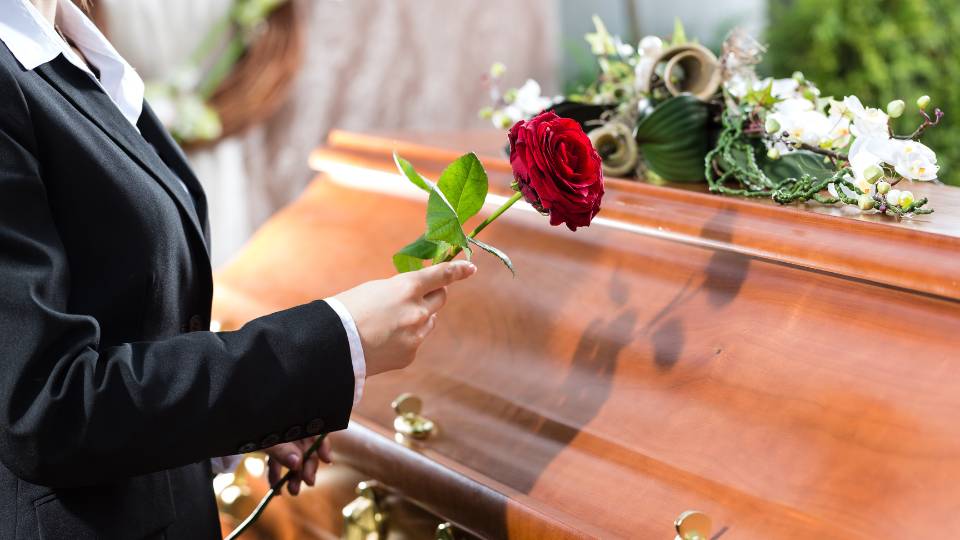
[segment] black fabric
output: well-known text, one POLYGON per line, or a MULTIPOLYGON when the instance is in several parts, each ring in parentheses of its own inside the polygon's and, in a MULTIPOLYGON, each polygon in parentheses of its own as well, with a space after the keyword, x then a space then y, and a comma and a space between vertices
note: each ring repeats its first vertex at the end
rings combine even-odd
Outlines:
POLYGON ((258 319, 235 332, 209 333, 212 281, 208 252, 207 209, 203 191, 180 152, 147 106, 136 130, 90 77, 61 57, 30 72, 23 69, 4 45, 0 46, 0 464, 0 539, 175 538, 217 538, 219 533, 207 459, 273 443, 285 433, 344 429, 351 411, 354 383, 347 336, 336 313, 325 302, 315 302, 258 319))

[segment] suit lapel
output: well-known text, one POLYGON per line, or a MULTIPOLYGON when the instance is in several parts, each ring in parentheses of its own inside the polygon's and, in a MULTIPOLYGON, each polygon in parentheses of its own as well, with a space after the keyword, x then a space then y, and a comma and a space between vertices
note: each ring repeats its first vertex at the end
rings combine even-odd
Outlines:
POLYGON ((170 168, 189 189, 207 243, 209 246, 209 221, 207 200, 202 186, 199 180, 195 175, 184 153, 157 117, 149 104, 145 101, 143 105, 143 111, 138 121, 137 127, 144 138, 151 144, 165 164, 170 168))
MULTIPOLYGON (((187 228, 192 229, 208 254, 207 238, 197 208, 188 193, 183 189, 177 178, 165 164, 143 136, 131 125, 104 91, 85 73, 73 66, 61 55, 52 61, 38 67, 34 70, 55 88, 83 114, 119 146, 160 184, 175 201, 185 219, 189 224, 187 228)), ((191 173, 189 180, 197 185, 196 180, 191 173)))

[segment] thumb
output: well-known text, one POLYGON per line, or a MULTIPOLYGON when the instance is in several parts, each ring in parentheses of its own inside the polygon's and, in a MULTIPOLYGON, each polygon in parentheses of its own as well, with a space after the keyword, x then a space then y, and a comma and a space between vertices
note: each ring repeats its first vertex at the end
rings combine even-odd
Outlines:
POLYGON ((447 263, 440 263, 414 273, 413 276, 418 281, 417 288, 419 294, 423 295, 469 277, 476 273, 477 268, 473 263, 463 260, 459 260, 447 263))

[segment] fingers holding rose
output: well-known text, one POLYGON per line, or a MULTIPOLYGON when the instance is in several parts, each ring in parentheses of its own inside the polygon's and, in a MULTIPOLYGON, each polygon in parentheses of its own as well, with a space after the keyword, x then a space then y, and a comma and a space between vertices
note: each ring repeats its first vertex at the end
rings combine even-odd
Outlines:
POLYGON ((268 480, 271 486, 275 485, 283 476, 285 469, 291 471, 291 475, 286 485, 289 493, 295 496, 300 493, 302 482, 312 487, 315 483, 320 462, 332 463, 332 454, 329 440, 325 439, 317 451, 305 458, 305 454, 316 439, 315 437, 305 439, 279 444, 267 450, 268 460, 268 480))

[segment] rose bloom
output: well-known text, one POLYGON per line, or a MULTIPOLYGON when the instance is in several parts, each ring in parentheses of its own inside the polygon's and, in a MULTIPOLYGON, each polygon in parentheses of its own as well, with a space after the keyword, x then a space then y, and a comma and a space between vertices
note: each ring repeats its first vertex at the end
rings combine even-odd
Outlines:
POLYGON ((604 190, 604 182, 601 159, 578 122, 558 116, 552 112, 545 112, 530 120, 517 122, 509 132, 510 160, 516 181, 524 199, 540 211, 549 215, 551 225, 565 224, 572 230, 582 226, 588 226, 599 211, 604 190))

